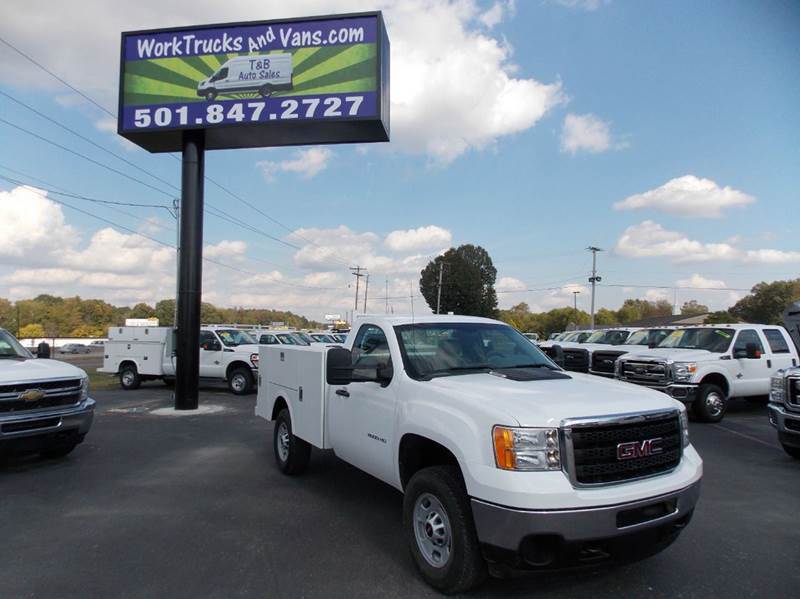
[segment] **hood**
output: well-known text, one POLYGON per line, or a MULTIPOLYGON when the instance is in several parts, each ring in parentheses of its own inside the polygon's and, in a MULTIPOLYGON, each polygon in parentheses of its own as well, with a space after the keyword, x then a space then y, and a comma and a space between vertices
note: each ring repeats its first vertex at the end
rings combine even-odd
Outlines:
POLYGON ((28 359, 24 360, 0 359, 0 385, 12 382, 28 382, 40 380, 67 378, 81 378, 87 376, 84 370, 65 362, 47 359, 28 359))
POLYGON ((627 359, 656 360, 664 360, 672 362, 691 362, 712 360, 725 354, 717 353, 713 353, 706 350, 694 349, 666 348, 655 348, 648 350, 629 353, 626 357, 627 359))
POLYGON ((242 344, 231 348, 237 353, 243 353, 250 354, 254 353, 259 354, 259 345, 255 344, 242 344))
POLYGON ((498 424, 543 427, 557 427, 563 419, 569 418, 613 415, 680 407, 680 403, 663 393, 640 386, 578 373, 569 373, 570 379, 550 380, 515 381, 487 373, 472 374, 435 378, 422 384, 456 402, 467 402, 476 404, 481 411, 492 411, 497 419, 514 419, 510 422, 497 421, 498 424))

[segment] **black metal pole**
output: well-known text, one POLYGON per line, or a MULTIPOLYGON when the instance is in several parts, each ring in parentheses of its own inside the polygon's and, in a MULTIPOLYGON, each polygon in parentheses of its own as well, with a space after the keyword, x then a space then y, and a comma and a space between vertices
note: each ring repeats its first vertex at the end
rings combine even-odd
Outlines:
POLYGON ((182 155, 182 184, 180 222, 180 239, 177 322, 175 410, 190 410, 198 408, 199 352, 199 342, 202 278, 204 160, 204 131, 184 131, 182 155))

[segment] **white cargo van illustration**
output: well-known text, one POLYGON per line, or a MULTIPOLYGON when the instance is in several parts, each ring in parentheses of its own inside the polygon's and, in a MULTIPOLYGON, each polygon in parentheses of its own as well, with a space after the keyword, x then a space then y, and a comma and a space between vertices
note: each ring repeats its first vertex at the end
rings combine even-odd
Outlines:
POLYGON ((292 55, 287 53, 253 56, 243 56, 230 59, 221 65, 219 69, 208 78, 199 82, 196 94, 212 102, 220 94, 244 93, 248 92, 257 93, 264 97, 270 96, 275 91, 292 89, 292 55))

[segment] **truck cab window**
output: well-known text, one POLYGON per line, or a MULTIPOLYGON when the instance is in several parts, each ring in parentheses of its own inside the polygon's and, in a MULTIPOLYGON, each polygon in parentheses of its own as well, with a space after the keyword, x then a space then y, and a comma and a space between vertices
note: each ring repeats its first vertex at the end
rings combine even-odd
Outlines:
POLYGON ((751 329, 750 329, 740 331, 734 346, 734 355, 738 351, 746 351, 748 344, 755 344, 760 355, 764 353, 764 349, 760 339, 756 331, 751 329))
POLYGON ((786 340, 780 330, 774 329, 764 329, 763 332, 766 337, 773 354, 787 353, 786 354, 790 353, 790 349, 786 340))
POLYGON ((224 79, 228 76, 229 71, 227 67, 221 69, 212 77, 211 81, 218 81, 224 79))
POLYGON ((277 338, 273 335, 261 335, 260 339, 260 343, 266 345, 274 345, 279 344, 279 342, 277 338))
POLYGON ((392 366, 392 360, 386 336, 381 328, 373 325, 364 325, 359 330, 352 349, 353 376, 354 380, 373 380, 376 376, 376 372, 379 367, 386 368, 392 366))
POLYGON ((214 334, 208 331, 201 331, 199 339, 200 341, 200 348, 204 350, 213 351, 217 349, 218 342, 214 334))

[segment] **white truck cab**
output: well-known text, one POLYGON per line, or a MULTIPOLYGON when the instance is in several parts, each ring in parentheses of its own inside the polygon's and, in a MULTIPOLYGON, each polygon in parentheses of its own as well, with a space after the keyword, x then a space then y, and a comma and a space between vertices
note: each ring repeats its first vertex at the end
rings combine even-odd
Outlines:
MULTIPOLYGON (((97 371, 117 375, 123 389, 132 390, 139 388, 141 382, 151 380, 162 380, 170 385, 175 379, 175 329, 168 327, 110 327, 108 338, 104 346, 104 364, 97 371)), ((202 381, 226 381, 229 388, 236 396, 251 393, 255 386, 258 366, 258 346, 255 341, 246 331, 226 325, 205 325, 200 329, 199 342, 199 374, 202 381)))
POLYGON ((729 400, 736 398, 766 398, 770 391, 770 377, 777 371, 798 365, 798 353, 785 329, 776 325, 746 324, 720 324, 679 328, 672 332, 656 348, 624 355, 616 360, 616 377, 620 380, 645 386, 662 391, 692 407, 693 414, 699 421, 718 422, 723 418, 729 400))
POLYGON ((621 356, 628 353, 641 351, 646 348, 651 349, 655 347, 671 334, 675 327, 656 328, 633 330, 626 339, 620 343, 613 343, 594 347, 590 353, 590 363, 589 372, 595 375, 613 378, 615 374, 615 361, 621 356))
POLYGON ((515 329, 495 320, 457 316, 400 317, 380 315, 359 317, 344 347, 262 346, 256 414, 274 423, 273 442, 277 467, 286 474, 299 474, 308 463, 311 447, 334 450, 337 456, 403 492, 403 523, 414 561, 424 580, 447 593, 463 591, 479 583, 489 568, 546 569, 640 559, 666 548, 690 521, 698 495, 703 463, 689 441, 685 406, 664 394, 606 379, 563 371, 515 329))

